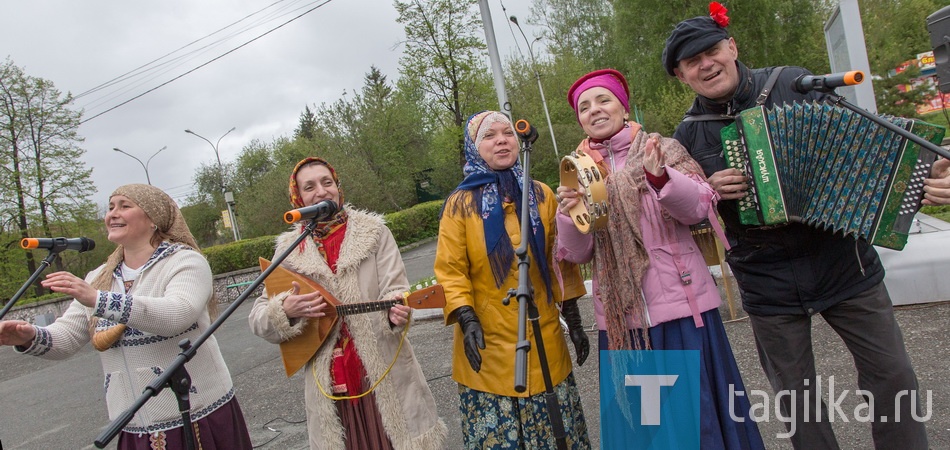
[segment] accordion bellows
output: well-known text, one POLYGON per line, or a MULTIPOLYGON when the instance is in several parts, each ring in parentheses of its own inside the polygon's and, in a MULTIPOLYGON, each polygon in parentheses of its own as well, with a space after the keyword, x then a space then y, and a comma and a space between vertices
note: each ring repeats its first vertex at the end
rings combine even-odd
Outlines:
MULTIPOLYGON (((750 177, 749 195, 739 201, 740 220, 744 225, 773 226, 790 222, 801 222, 817 228, 865 239, 875 245, 900 250, 906 245, 908 231, 923 197, 923 179, 928 176, 936 155, 854 111, 823 103, 793 103, 769 108, 757 107, 742 111, 733 123, 722 130, 723 151, 728 166, 738 169, 750 177)), ((928 141, 939 144, 945 133, 944 128, 917 120, 897 117, 883 117, 889 121, 928 141)))

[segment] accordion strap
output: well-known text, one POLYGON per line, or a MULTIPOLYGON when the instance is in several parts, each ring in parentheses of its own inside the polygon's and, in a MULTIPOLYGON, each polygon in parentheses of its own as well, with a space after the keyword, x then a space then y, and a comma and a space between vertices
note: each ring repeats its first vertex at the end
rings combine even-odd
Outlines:
POLYGON ((766 81, 765 85, 757 98, 756 103, 757 106, 761 106, 765 103, 769 96, 782 71, 787 67, 785 66, 776 66, 766 81))
POLYGON ((687 115, 683 120, 684 122, 703 121, 731 121, 735 119, 735 116, 724 114, 701 114, 699 115, 687 115))

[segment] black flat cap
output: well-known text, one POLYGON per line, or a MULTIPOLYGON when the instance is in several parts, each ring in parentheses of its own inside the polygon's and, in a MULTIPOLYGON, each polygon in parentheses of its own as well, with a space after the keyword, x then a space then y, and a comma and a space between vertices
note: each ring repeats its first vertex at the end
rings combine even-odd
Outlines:
POLYGON ((685 20, 678 23, 666 41, 665 47, 662 54, 662 61, 665 69, 670 76, 675 76, 673 69, 677 66, 679 61, 696 55, 708 49, 720 41, 729 37, 728 32, 708 16, 701 16, 685 20))

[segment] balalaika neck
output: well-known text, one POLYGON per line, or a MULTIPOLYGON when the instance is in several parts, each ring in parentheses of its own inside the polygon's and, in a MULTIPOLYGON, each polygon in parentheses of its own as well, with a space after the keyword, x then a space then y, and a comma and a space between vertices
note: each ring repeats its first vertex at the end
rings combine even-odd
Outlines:
POLYGON ((389 309, 395 305, 403 302, 399 299, 393 299, 391 300, 387 300, 372 302, 365 302, 350 304, 344 304, 336 306, 337 314, 341 316, 348 315, 359 314, 389 309))

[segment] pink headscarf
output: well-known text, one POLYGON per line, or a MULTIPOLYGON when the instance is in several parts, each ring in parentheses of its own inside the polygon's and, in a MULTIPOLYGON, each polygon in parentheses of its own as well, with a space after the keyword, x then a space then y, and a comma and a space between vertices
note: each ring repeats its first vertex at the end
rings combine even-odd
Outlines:
POLYGON ((625 111, 629 112, 629 89, 626 81, 624 77, 619 71, 612 69, 601 69, 589 73, 579 78, 570 88, 567 95, 569 103, 573 109, 577 112, 577 102, 581 94, 587 90, 594 87, 602 87, 607 89, 616 96, 624 107, 625 111))

